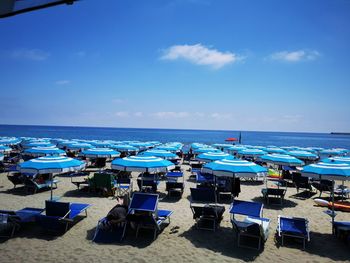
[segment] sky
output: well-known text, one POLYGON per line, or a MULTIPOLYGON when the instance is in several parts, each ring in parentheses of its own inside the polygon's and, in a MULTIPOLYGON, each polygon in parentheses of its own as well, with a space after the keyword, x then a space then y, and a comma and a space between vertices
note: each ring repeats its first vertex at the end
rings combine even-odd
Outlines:
POLYGON ((273 131, 350 132, 350 0, 154 0, 142 1, 120 0, 83 0, 70 5, 63 5, 6 18, 0 20, 0 123, 5 124, 159 128, 273 131))

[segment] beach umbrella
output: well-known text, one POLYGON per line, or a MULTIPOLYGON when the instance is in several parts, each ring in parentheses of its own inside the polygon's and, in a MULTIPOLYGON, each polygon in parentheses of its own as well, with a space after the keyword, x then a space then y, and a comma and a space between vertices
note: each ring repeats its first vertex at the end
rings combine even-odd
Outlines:
POLYGON ((330 163, 320 162, 315 164, 311 164, 303 167, 302 172, 302 176, 319 179, 330 180, 333 182, 332 185, 331 196, 332 194, 332 215, 331 213, 332 221, 332 225, 333 227, 335 214, 334 213, 334 181, 350 181, 350 165, 345 163, 334 163, 336 162, 330 163))
POLYGON ((192 143, 190 147, 190 148, 194 150, 200 148, 208 147, 208 145, 200 143, 192 143))
POLYGON ((222 149, 224 149, 232 147, 232 144, 225 144, 215 143, 217 144, 213 144, 212 147, 214 147, 218 149, 224 148, 222 149))
POLYGON ((82 151, 88 149, 93 148, 95 147, 88 143, 78 142, 71 143, 71 142, 65 145, 66 149, 74 151, 78 151, 80 150, 82 151))
POLYGON ((350 164, 350 157, 332 157, 328 158, 321 160, 321 162, 326 163, 343 163, 350 164))
POLYGON ((171 160, 179 159, 179 157, 175 154, 169 151, 154 149, 150 150, 148 150, 140 154, 142 156, 152 156, 159 157, 164 159, 171 160))
POLYGON ((225 141, 230 142, 234 142, 239 140, 237 138, 229 137, 230 138, 226 138, 225 141))
POLYGON ((55 145, 48 141, 30 141, 30 142, 23 144, 24 149, 25 148, 42 147, 55 147, 55 145))
POLYGON ((114 145, 111 145, 111 148, 121 152, 137 152, 138 150, 138 148, 127 144, 118 144, 114 145))
POLYGON ((304 162, 300 160, 295 157, 289 155, 283 154, 269 154, 261 156, 260 155, 260 159, 264 162, 283 166, 283 165, 288 166, 300 166, 304 165, 304 162))
POLYGON ((199 161, 208 162, 217 161, 215 160, 220 160, 224 159, 229 160, 235 159, 235 157, 227 153, 221 152, 208 152, 200 154, 195 158, 199 161))
POLYGON ((12 148, 9 147, 5 145, 0 145, 0 153, 7 153, 11 152, 12 148))
POLYGON ((227 149, 228 152, 231 152, 236 153, 242 150, 248 149, 244 146, 240 145, 235 145, 233 146, 232 146, 228 148, 227 149))
POLYGON ((153 144, 146 142, 136 142, 132 143, 129 143, 129 145, 136 147, 142 150, 150 148, 154 147, 153 146, 153 144))
POLYGON ((336 156, 341 156, 346 154, 343 149, 324 149, 319 152, 320 156, 327 156, 331 157, 336 156))
POLYGON ((208 173, 216 175, 214 176, 236 177, 253 178, 257 176, 266 176, 267 172, 266 168, 249 161, 236 159, 234 160, 228 160, 224 159, 205 164, 202 169, 202 173, 208 173))
POLYGON ((274 153, 280 154, 284 154, 288 153, 284 150, 280 148, 274 147, 268 147, 263 150, 266 151, 268 153, 274 153))
POLYGON ((319 158, 317 154, 312 153, 308 151, 298 150, 292 150, 294 151, 289 151, 287 154, 295 157, 299 159, 306 160, 317 160, 319 158))
POLYGON ((110 148, 111 146, 112 144, 113 146, 113 142, 109 141, 91 141, 90 144, 91 144, 96 148, 110 148))
POLYGON ((205 147, 201 148, 198 148, 193 151, 196 155, 197 154, 208 152, 221 152, 221 151, 215 148, 211 147, 205 147))
POLYGON ((159 145, 161 146, 157 146, 156 149, 161 150, 163 150, 173 152, 178 152, 180 149, 178 147, 170 145, 159 145))
POLYGON ((159 157, 150 156, 129 156, 131 157, 127 157, 113 160, 111 164, 112 169, 124 171, 145 172, 153 173, 166 172, 175 168, 175 165, 171 162, 167 160, 163 159, 159 157))
POLYGON ((35 147, 27 149, 24 150, 24 154, 29 155, 34 157, 47 156, 62 156, 66 155, 65 151, 62 150, 56 147, 35 147))
POLYGON ((242 156, 249 157, 253 157, 253 158, 261 156, 266 154, 268 153, 264 151, 259 149, 244 149, 239 151, 238 150, 237 155, 242 156))
POLYGON ((57 174, 69 172, 82 170, 86 166, 85 162, 75 159, 63 156, 47 156, 43 157, 39 157, 22 163, 17 166, 17 170, 22 173, 37 174, 45 174, 49 173, 51 176, 51 195, 50 199, 52 200, 53 193, 52 184, 53 179, 53 174, 57 174))
POLYGON ((0 137, 0 145, 16 145, 20 143, 21 141, 22 140, 15 137, 0 137))
POLYGON ((4 155, 2 154, 0 154, 0 161, 2 162, 4 159, 4 155))
POLYGON ((89 148, 91 149, 87 149, 81 152, 81 155, 86 157, 89 158, 113 158, 118 157, 120 156, 120 152, 117 151, 109 148, 89 148))

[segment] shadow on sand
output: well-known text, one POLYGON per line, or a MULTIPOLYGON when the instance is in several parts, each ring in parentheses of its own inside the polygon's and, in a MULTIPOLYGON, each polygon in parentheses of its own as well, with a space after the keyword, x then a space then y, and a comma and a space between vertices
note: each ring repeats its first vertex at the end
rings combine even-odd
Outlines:
POLYGON ((264 198, 260 196, 261 197, 254 197, 251 201, 263 203, 264 204, 264 208, 276 210, 280 210, 284 208, 289 208, 298 206, 297 205, 297 203, 293 201, 288 199, 284 199, 282 205, 280 204, 280 200, 277 198, 270 198, 270 202, 268 205, 265 201, 264 198))
POLYGON ((203 248, 211 250, 216 253, 220 253, 226 256, 246 261, 253 261, 262 253, 263 249, 259 251, 258 250, 245 248, 237 247, 234 233, 232 228, 224 227, 220 227, 216 232, 200 230, 194 226, 179 236, 186 238, 191 242, 198 248, 203 248))

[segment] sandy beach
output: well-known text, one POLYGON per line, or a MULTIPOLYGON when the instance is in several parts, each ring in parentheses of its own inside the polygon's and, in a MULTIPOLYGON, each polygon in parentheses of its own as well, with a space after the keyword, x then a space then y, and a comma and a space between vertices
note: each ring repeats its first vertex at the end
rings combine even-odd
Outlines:
MULTIPOLYGON (((182 165, 185 175, 185 191, 181 199, 166 197, 165 182, 161 182, 159 189, 160 200, 159 208, 174 210, 170 225, 165 228, 153 242, 152 233, 146 230, 141 232, 137 239, 132 231, 127 232, 126 237, 121 244, 96 244, 91 241, 98 221, 102 217, 115 205, 116 200, 111 197, 102 197, 96 194, 77 190, 75 185, 71 184, 71 179, 66 177, 57 177, 60 181, 54 195, 62 197, 62 201, 87 203, 92 204, 88 211, 88 217, 79 222, 63 235, 59 236, 52 236, 38 226, 32 226, 20 229, 11 240, 3 240, 0 244, 1 262, 102 262, 238 262, 245 261, 268 262, 311 262, 350 261, 350 251, 348 246, 331 235, 331 228, 330 217, 323 213, 325 208, 314 206, 313 198, 318 194, 309 198, 303 194, 297 193, 295 188, 288 188, 286 198, 283 206, 275 205, 264 205, 264 217, 271 218, 270 235, 261 251, 237 247, 235 238, 230 221, 229 208, 229 202, 223 204, 226 209, 223 220, 219 228, 216 232, 195 229, 189 202, 190 187, 194 187, 195 183, 188 180, 190 174, 188 165, 182 165), (295 216, 308 218, 310 222, 311 240, 303 251, 301 243, 288 242, 282 248, 275 239, 275 235, 278 215, 295 216), (172 233, 171 228, 178 226, 178 232, 172 233)), ((49 191, 26 195, 22 189, 15 189, 4 173, 0 177, 0 205, 2 209, 16 210, 26 207, 44 207, 44 201, 49 198, 49 191)), ((237 199, 244 200, 263 201, 261 197, 261 189, 265 185, 249 182, 241 182, 241 193, 237 199)), ((336 220, 349 220, 349 213, 338 212, 336 220)), ((137 190, 136 180, 133 189, 137 190)), ((134 180, 138 174, 133 173, 134 180)))

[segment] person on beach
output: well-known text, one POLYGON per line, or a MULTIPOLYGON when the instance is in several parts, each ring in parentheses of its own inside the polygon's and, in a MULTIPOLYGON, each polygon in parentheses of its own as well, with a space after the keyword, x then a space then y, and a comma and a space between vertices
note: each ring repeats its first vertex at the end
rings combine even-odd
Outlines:
POLYGON ((111 229, 116 228, 122 226, 124 222, 125 224, 127 214, 128 206, 128 198, 126 194, 123 198, 117 198, 117 204, 110 210, 102 223, 101 227, 104 229, 111 229))

